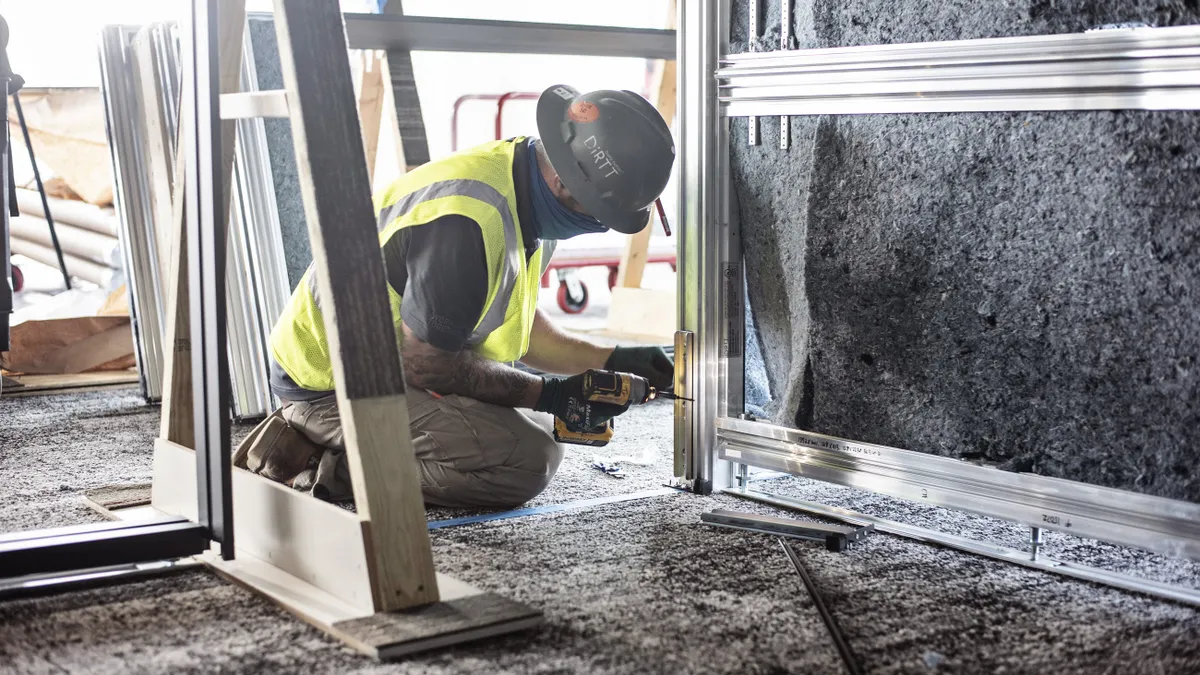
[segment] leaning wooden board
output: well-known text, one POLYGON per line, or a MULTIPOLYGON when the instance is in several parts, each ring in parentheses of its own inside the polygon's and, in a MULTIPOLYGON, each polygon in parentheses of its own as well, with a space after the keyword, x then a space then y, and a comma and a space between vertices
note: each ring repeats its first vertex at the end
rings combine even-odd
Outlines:
POLYGON ((37 375, 5 376, 6 381, 3 386, 3 396, 10 397, 65 393, 73 393, 84 391, 135 387, 139 381, 137 372, 129 370, 82 373, 59 375, 37 375), (9 380, 17 383, 10 390, 9 380))

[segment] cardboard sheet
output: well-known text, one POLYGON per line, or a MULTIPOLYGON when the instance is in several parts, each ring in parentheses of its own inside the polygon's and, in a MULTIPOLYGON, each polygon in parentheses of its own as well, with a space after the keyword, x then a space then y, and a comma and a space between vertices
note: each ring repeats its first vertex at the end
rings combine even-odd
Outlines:
MULTIPOLYGON (((98 89, 47 90, 26 89, 19 93, 34 150, 39 163, 49 168, 73 191, 89 203, 103 206, 113 203, 113 188, 111 162, 106 133, 103 102, 98 89)), ((12 136, 19 144, 22 137, 15 108, 8 108, 8 120, 12 136)))
POLYGON ((36 374, 70 374, 102 370, 118 370, 134 367, 134 348, 129 317, 84 317, 27 321, 12 328, 11 351, 6 355, 5 369, 13 373, 36 374))

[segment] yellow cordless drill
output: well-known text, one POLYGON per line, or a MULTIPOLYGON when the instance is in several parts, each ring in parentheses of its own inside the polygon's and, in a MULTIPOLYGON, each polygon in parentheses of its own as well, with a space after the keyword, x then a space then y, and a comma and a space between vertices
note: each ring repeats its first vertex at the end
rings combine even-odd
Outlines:
MULTIPOLYGON (((593 369, 584 372, 583 398, 590 402, 606 403, 621 406, 635 405, 646 403, 658 397, 675 398, 674 394, 667 392, 658 392, 645 378, 627 373, 593 369)), ((590 430, 582 431, 572 431, 559 417, 554 418, 554 439, 559 442, 600 447, 607 444, 613 436, 613 424, 611 419, 602 425, 590 430)))

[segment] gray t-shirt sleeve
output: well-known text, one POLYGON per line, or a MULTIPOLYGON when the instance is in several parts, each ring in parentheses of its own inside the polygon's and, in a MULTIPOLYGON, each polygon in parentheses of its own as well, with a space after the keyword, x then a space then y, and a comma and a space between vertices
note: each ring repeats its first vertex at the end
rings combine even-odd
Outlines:
POLYGON ((488 287, 487 260, 482 233, 478 224, 464 216, 453 214, 444 216, 425 224, 401 229, 384 244, 383 251, 388 283, 402 297, 401 318, 418 338, 442 350, 459 351, 464 347, 480 318, 487 298, 488 287))

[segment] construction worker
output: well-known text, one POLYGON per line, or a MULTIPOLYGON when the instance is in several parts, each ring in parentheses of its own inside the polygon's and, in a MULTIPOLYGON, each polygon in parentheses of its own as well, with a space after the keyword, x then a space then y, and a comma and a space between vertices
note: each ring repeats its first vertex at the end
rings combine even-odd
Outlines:
MULTIPOLYGON (((602 347, 561 331, 537 305, 540 282, 557 241, 610 229, 630 235, 648 226, 652 205, 666 187, 675 153, 669 127, 651 104, 633 92, 604 90, 584 94, 562 84, 545 90, 536 106, 539 137, 495 141, 419 167, 396 180, 375 200, 389 295, 406 375, 408 416, 425 501, 431 505, 493 507, 521 504, 547 487, 564 455, 551 433, 551 415, 598 426, 628 407, 584 401, 580 394, 583 371, 603 368, 644 376, 659 390, 673 386, 673 362, 660 347, 602 347), (511 366, 516 361, 555 375, 537 376, 511 366)), ((311 266, 297 287, 271 335, 271 389, 284 403, 240 448, 234 463, 325 499, 338 500, 352 496, 321 304, 311 266)))

